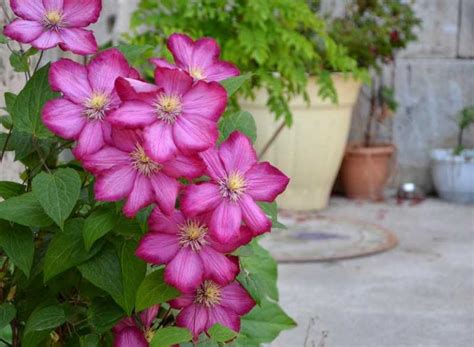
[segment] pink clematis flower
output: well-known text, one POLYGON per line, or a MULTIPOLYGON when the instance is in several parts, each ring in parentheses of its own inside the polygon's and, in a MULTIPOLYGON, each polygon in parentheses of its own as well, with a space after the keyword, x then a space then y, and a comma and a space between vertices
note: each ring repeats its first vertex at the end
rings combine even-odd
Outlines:
POLYGON ((143 326, 139 327, 132 317, 128 317, 122 320, 113 327, 114 339, 114 347, 148 347, 154 335, 152 328, 153 323, 158 313, 160 305, 155 305, 140 313, 140 320, 143 326))
POLYGON ((193 293, 185 294, 178 298, 171 301, 170 303, 173 308, 183 308, 176 319, 177 326, 186 327, 191 331, 195 340, 197 340, 201 332, 205 332, 213 326, 218 323, 231 329, 236 332, 240 332, 240 316, 244 315, 250 311, 255 305, 254 301, 249 295, 245 289, 240 286, 236 281, 224 286, 221 286, 213 281, 206 279, 202 283, 193 293))
POLYGON ((95 190, 95 198, 100 201, 116 201, 126 198, 127 200, 123 210, 124 214, 129 217, 133 217, 141 209, 153 203, 157 203, 161 210, 168 214, 172 213, 180 187, 177 178, 182 177, 191 179, 201 176, 203 169, 203 163, 197 158, 180 155, 166 162, 157 162, 149 158, 144 152, 142 135, 140 131, 124 130, 113 130, 112 137, 112 144, 106 146, 96 153, 85 157, 83 161, 83 166, 96 175, 95 190))
POLYGON ((195 80, 214 81, 221 81, 231 77, 238 76, 240 73, 238 68, 231 63, 219 60, 220 54, 220 47, 214 39, 210 38, 201 38, 195 41, 183 34, 174 33, 168 38, 168 48, 172 53, 177 66, 169 63, 166 60, 158 58, 153 58, 150 60, 156 67, 175 68, 179 68, 189 73, 195 80))
POLYGON ((157 68, 155 72, 155 79, 156 85, 152 85, 138 81, 119 79, 117 83, 117 90, 124 101, 120 108, 112 112, 108 120, 113 124, 119 127, 134 128, 144 128, 144 147, 146 152, 153 160, 162 161, 170 159, 180 151, 184 154, 190 154, 206 150, 215 144, 218 135, 217 122, 224 111, 227 101, 227 94, 224 88, 216 82, 207 83, 202 81, 195 82, 185 71, 157 68))
POLYGON ((53 90, 61 92, 63 97, 48 101, 42 110, 42 121, 54 133, 66 139, 78 140, 74 151, 75 156, 79 159, 100 149, 110 140, 111 132, 111 125, 106 120, 108 113, 119 106, 120 99, 115 91, 115 79, 120 76, 129 76, 138 77, 138 73, 130 67, 122 54, 116 49, 110 49, 99 54, 86 66, 79 64, 68 59, 62 59, 52 64, 49 73, 49 79, 53 90))
POLYGON ((4 34, 12 39, 23 43, 27 43, 40 50, 44 50, 52 48, 58 45, 63 50, 82 55, 93 54, 97 52, 97 43, 92 31, 86 30, 84 28, 97 21, 102 7, 101 0, 10 0, 11 7, 14 13, 19 17, 5 27, 4 34))
MULTIPOLYGON (((188 292, 196 288, 206 277, 222 285, 226 284, 234 280, 239 271, 238 261, 237 257, 223 255, 219 246, 208 233, 208 229, 205 217, 186 218, 179 210, 168 216, 164 215, 159 209, 155 209, 149 219, 150 231, 143 237, 137 250, 136 255, 149 263, 158 265, 167 264, 164 275, 167 282, 183 292, 188 292)), ((227 245, 226 251, 231 252, 241 245, 237 243, 233 245, 227 245)))
POLYGON ((199 154, 207 167, 207 173, 210 177, 211 181, 195 185, 187 186, 181 204, 182 209, 185 214, 192 217, 210 210, 212 215, 209 223, 210 231, 219 242, 225 243, 240 237, 239 232, 242 219, 255 236, 271 230, 271 222, 255 201, 272 202, 279 194, 283 192, 289 182, 289 178, 280 171, 266 162, 257 163, 257 157, 250 140, 244 135, 235 131, 226 141, 221 144, 219 150, 213 148, 199 154))

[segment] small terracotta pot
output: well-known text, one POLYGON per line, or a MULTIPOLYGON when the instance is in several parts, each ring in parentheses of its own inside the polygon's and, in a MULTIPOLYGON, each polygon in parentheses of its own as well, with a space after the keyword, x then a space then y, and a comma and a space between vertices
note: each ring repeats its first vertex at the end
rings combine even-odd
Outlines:
POLYGON ((390 167, 392 156, 395 150, 394 145, 378 145, 370 147, 365 147, 358 145, 349 145, 346 149, 340 173, 341 182, 346 195, 350 198, 356 199, 373 200, 379 200, 383 199, 383 190, 390 175, 390 167))

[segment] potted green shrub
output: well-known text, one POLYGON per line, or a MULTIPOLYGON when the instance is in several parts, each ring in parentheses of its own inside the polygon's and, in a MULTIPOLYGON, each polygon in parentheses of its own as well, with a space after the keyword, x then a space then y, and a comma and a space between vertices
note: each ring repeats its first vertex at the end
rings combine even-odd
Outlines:
POLYGON ((458 114, 459 133, 457 146, 453 149, 436 149, 431 152, 432 164, 432 176, 434 185, 437 192, 440 197, 449 201, 463 203, 474 203, 474 150, 465 148, 463 142, 463 136, 465 131, 470 125, 474 124, 474 105, 463 108, 458 114))
POLYGON ((234 100, 234 105, 248 110, 255 116, 259 131, 256 146, 263 159, 274 162, 292 177, 289 188, 279 201, 281 207, 296 209, 313 209, 325 206, 342 159, 350 125, 352 107, 356 100, 361 83, 347 77, 363 78, 365 70, 359 68, 356 61, 347 55, 347 50, 328 35, 324 18, 315 13, 306 0, 269 0, 205 1, 166 1, 142 0, 132 19, 130 41, 137 44, 147 43, 161 51, 165 49, 165 38, 174 31, 181 31, 193 37, 208 36, 215 37, 221 46, 223 59, 234 62, 243 73, 251 71, 252 75, 234 100), (331 74, 334 70, 342 73, 337 75, 331 74), (340 105, 333 105, 338 100, 340 105))
POLYGON ((372 71, 372 82, 369 90, 370 108, 366 121, 364 136, 359 142, 351 143, 347 147, 340 173, 341 182, 347 196, 353 198, 378 200, 383 197, 383 190, 390 174, 390 165, 395 148, 391 140, 381 143, 378 132, 382 123, 387 121, 396 110, 397 103, 394 97, 394 67, 390 66, 394 61, 396 52, 406 47, 408 43, 417 39, 414 30, 421 22, 415 15, 409 2, 398 0, 353 0, 348 5, 344 16, 331 21, 329 26, 330 34, 333 39, 347 48, 350 55, 356 59, 359 67, 365 67, 372 71), (382 73, 384 68, 392 68, 391 80, 388 84, 383 82, 382 73))

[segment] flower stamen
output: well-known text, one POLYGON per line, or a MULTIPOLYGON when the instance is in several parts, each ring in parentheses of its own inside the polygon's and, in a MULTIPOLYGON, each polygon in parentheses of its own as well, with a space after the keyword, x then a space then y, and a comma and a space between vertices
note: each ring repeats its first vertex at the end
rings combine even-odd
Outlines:
POLYGON ((195 80, 203 80, 205 79, 204 72, 200 67, 194 67, 190 69, 189 72, 191 76, 195 80))
POLYGON ((208 242, 206 238, 208 229, 205 225, 196 220, 187 220, 185 223, 179 226, 179 244, 183 247, 189 247, 195 252, 199 252, 208 242))
POLYGON ((102 93, 93 93, 91 97, 86 100, 85 104, 86 110, 85 108, 85 113, 88 119, 93 120, 104 120, 106 113, 109 109, 109 104, 110 104, 108 96, 102 93))
POLYGON ((146 176, 150 176, 155 173, 161 170, 162 166, 151 159, 147 156, 142 146, 137 143, 136 149, 130 155, 133 161, 133 167, 139 171, 142 174, 146 176))
POLYGON ((173 124, 178 116, 182 113, 182 101, 180 97, 176 95, 161 94, 158 99, 155 106, 157 111, 157 115, 159 119, 168 123, 173 124))
POLYGON ((197 290, 195 298, 195 303, 202 305, 208 308, 210 308, 221 303, 221 287, 214 282, 210 280, 206 280, 197 290))
POLYGON ((232 201, 237 201, 240 197, 246 190, 247 184, 243 176, 238 172, 232 172, 227 178, 223 179, 218 182, 220 191, 223 197, 229 198, 232 201))
POLYGON ((46 29, 51 30, 56 30, 56 31, 60 29, 63 23, 62 22, 63 16, 61 12, 57 10, 51 10, 53 11, 49 11, 44 15, 43 20, 43 25, 44 25, 46 29))

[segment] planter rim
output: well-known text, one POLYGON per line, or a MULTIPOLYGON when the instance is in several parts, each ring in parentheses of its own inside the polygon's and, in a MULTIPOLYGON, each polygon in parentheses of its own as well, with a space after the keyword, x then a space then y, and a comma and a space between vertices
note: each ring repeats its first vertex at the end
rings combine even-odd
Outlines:
POLYGON ((380 156, 384 156, 391 155, 395 150, 395 146, 392 144, 380 144, 370 147, 366 147, 360 144, 349 144, 346 148, 346 155, 357 156, 373 156, 375 155, 380 156))
POLYGON ((435 149, 431 151, 430 156, 433 161, 444 162, 456 162, 461 163, 474 162, 474 149, 467 149, 462 151, 461 155, 457 155, 457 156, 453 154, 453 148, 444 149, 438 148, 440 149, 435 149))

